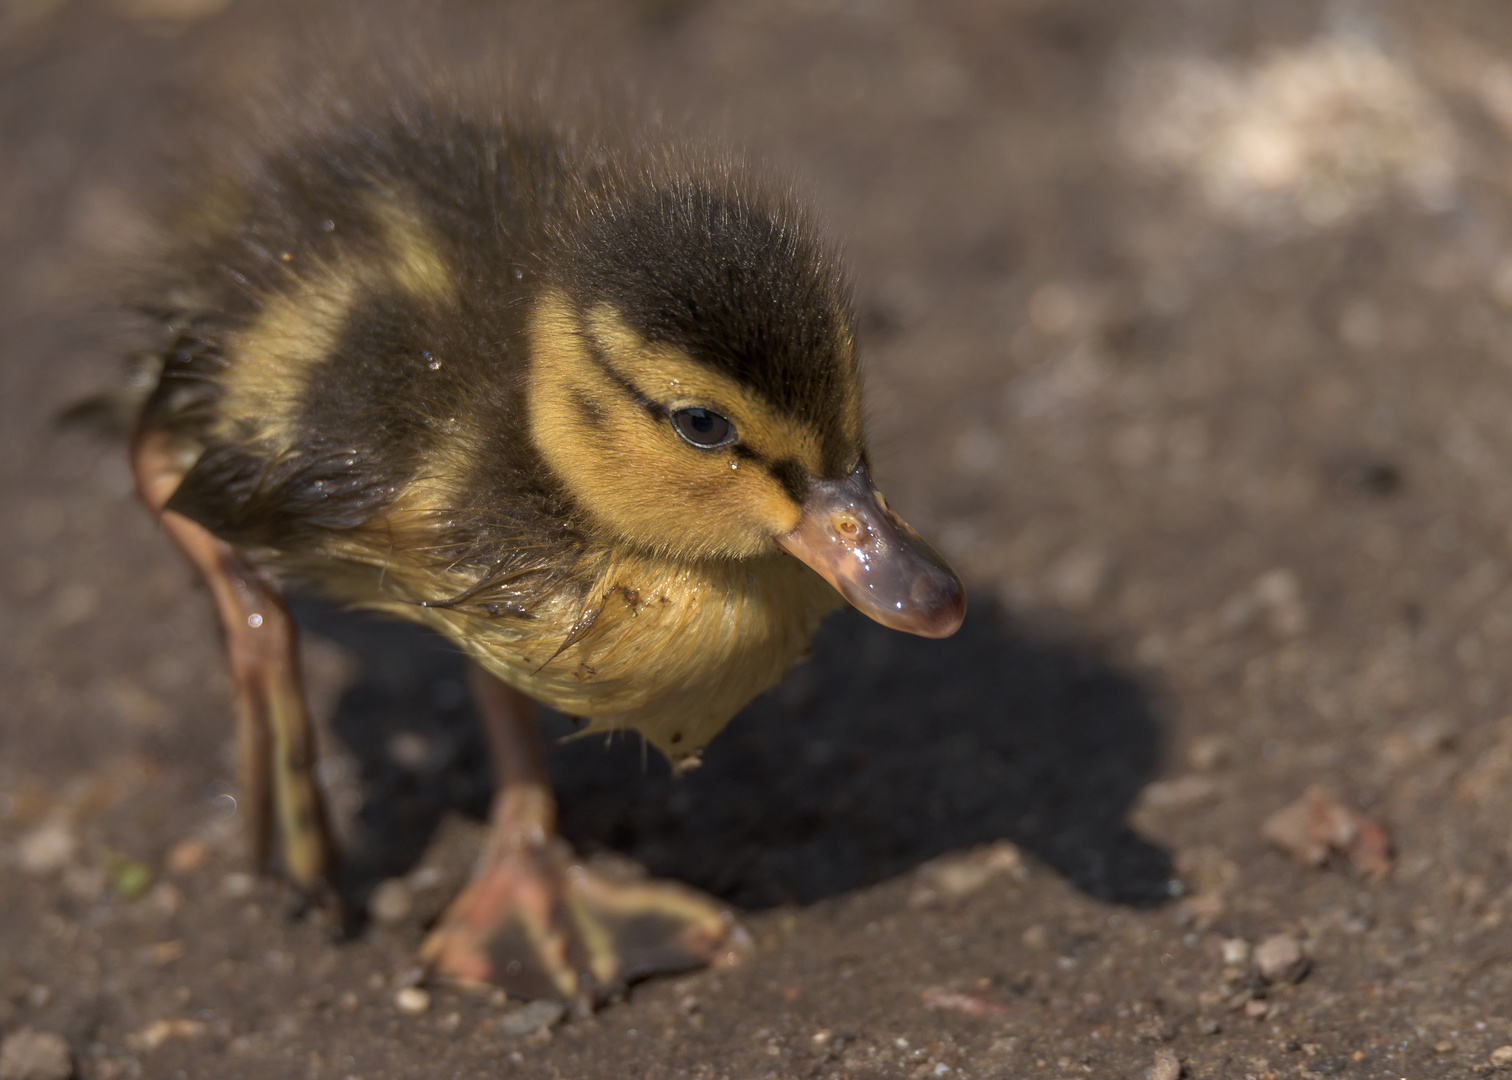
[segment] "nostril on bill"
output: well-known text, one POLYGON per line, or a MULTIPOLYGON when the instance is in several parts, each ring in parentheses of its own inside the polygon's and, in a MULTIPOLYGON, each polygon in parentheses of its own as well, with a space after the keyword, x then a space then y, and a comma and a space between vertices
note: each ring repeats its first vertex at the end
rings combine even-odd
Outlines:
POLYGON ((831 520, 832 528, 841 541, 850 546, 859 546, 867 539, 868 531, 864 525, 854 516, 848 513, 836 513, 831 520))

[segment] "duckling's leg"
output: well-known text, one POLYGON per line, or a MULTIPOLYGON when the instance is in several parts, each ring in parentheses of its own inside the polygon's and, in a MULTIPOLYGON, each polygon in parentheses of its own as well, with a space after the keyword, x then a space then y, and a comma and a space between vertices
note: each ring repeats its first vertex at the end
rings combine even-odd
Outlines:
POLYGON ((281 599, 234 548, 186 517, 163 508, 181 480, 186 466, 170 435, 151 429, 138 433, 131 454, 138 492, 165 530, 202 574, 215 600, 223 626, 231 669, 238 691, 238 737, 243 807, 248 821, 251 854, 258 869, 267 865, 275 818, 284 870, 304 894, 334 907, 332 882, 335 854, 325 809, 313 776, 316 748, 306 709, 298 655, 297 629, 281 599))
POLYGON ((530 699, 496 678, 474 668, 474 690, 489 742, 498 790, 493 803, 491 831, 472 878, 423 945, 421 955, 434 977, 467 983, 492 982, 524 998, 556 997, 586 1010, 638 978, 737 960, 747 940, 729 911, 703 895, 676 883, 613 880, 583 867, 556 833, 556 803, 550 788, 530 699))

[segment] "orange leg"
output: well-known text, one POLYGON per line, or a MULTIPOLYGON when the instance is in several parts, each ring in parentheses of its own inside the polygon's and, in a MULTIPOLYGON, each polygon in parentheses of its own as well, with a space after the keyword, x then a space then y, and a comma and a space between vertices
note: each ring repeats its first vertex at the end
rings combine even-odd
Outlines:
POLYGON ((531 700, 500 680, 474 668, 474 691, 488 739, 498 789, 493 804, 490 833, 472 878, 423 945, 421 956, 434 977, 464 983, 494 983, 521 997, 555 997, 572 1003, 583 1012, 637 978, 738 959, 748 940, 729 911, 703 895, 676 883, 612 879, 583 867, 556 833, 556 804, 549 786, 531 700))
POLYGON ((188 466, 170 434, 146 429, 133 439, 132 460, 138 494, 204 578, 214 598, 223 627, 231 669, 238 690, 238 739, 242 804, 249 824, 251 854, 259 870, 268 865, 275 821, 284 870, 295 885, 312 898, 334 905, 332 881, 335 853, 325 809, 312 772, 317 749, 306 709, 299 663, 297 629, 281 599, 234 548, 189 519, 164 508, 188 466))

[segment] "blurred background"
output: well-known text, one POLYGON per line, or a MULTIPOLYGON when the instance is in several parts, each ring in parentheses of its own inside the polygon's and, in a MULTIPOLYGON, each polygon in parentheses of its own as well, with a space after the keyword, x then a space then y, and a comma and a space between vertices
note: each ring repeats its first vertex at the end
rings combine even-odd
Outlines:
MULTIPOLYGON (((80 1076, 1128 1076, 1450 1076, 1512 1067, 1512 724, 1505 659, 1512 637, 1512 10, 1499 0, 937 0, 451 1, 430 5, 423 31, 443 52, 493 40, 646 103, 678 125, 727 137, 795 177, 844 243, 858 282, 873 446, 888 499, 953 559, 972 592, 960 637, 922 643, 840 615, 821 633, 813 661, 737 720, 684 781, 629 742, 565 744, 553 753, 568 835, 582 851, 683 879, 741 906, 759 948, 743 968, 648 983, 592 1021, 566 1023, 476 994, 395 998, 424 928, 466 873, 488 787, 456 660, 430 638, 299 601, 328 782, 352 856, 346 933, 246 871, 237 851, 230 690, 206 596, 133 500, 121 447, 52 424, 71 401, 116 384, 140 327, 116 305, 121 279, 152 245, 154 211, 175 188, 174 154, 202 113, 242 99, 356 25, 336 5, 249 0, 0 0, 0 908, 0 1054, 66 1053, 80 1076), (1272 818, 1315 787, 1310 819, 1272 818)), ((419 33, 404 6, 374 0, 355 16, 368 35, 419 33)))

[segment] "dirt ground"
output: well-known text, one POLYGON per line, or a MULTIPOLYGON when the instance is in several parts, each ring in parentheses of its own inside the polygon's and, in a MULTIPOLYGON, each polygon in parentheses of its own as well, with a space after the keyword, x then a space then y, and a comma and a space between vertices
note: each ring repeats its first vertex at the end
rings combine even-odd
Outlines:
MULTIPOLYGON (((863 297, 873 440, 888 498, 955 560, 973 594, 959 637, 926 643, 841 615, 822 631, 812 662, 736 720, 687 779, 627 740, 553 749, 566 833, 581 850, 690 882, 739 906, 757 947, 743 967, 646 982, 586 1021, 480 994, 410 987, 414 949, 474 852, 488 785, 455 658, 432 638, 300 601, 329 786, 351 856, 350 893, 372 916, 343 930, 240 861, 231 747, 231 694, 206 596, 130 496, 120 449, 51 425, 58 409, 117 380, 130 326, 113 308, 113 273, 146 244, 145 208, 174 182, 168 147, 197 103, 238 93, 302 41, 315 6, 215 0, 3 0, 0 21, 0 1077, 65 1074, 20 1058, 67 1048, 81 1077, 870 1077, 1437 1078, 1512 1071, 1512 482, 1512 11, 1503 0, 930 0, 690 0, 522 5, 455 0, 435 5, 459 40, 490 34, 654 96, 671 116, 730 134, 798 175, 846 241, 863 297), (1342 833, 1306 867, 1261 833, 1269 817, 1311 789, 1342 833), (1381 827, 1395 863, 1365 849, 1381 827)), ((390 5, 367 3, 364 19, 381 33, 390 5)))

